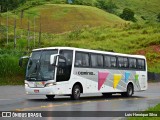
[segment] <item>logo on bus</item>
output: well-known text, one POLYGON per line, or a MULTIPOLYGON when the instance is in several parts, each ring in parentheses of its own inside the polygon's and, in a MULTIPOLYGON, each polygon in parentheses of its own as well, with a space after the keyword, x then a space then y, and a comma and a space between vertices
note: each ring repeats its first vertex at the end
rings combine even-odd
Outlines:
POLYGON ((79 72, 81 71, 77 72, 76 74, 81 75, 96 75, 92 72, 79 72))

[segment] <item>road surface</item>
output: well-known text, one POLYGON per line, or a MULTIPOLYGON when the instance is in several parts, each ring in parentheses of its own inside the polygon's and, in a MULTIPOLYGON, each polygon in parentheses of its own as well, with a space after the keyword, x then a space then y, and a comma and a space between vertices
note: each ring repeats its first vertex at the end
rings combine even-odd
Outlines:
MULTIPOLYGON (((80 100, 76 101, 70 99, 70 97, 66 96, 56 96, 54 101, 47 100, 45 96, 43 95, 39 96, 31 95, 26 95, 25 93, 24 86, 0 86, 0 111, 141 111, 146 109, 149 107, 155 106, 156 104, 160 103, 160 83, 149 83, 148 88, 148 90, 143 92, 135 92, 135 94, 130 98, 126 98, 122 97, 119 95, 114 95, 111 97, 104 97, 103 98, 101 94, 92 94, 82 95, 80 100)), ((66 119, 71 120, 75 118, 58 117, 55 119, 66 119)), ((88 118, 77 117, 76 120, 80 119, 87 120, 88 118)), ((90 119, 94 120, 95 119, 90 117, 90 119)), ((105 120, 107 118, 100 118, 105 120)), ((112 119, 116 119, 114 118, 109 118, 112 119)), ((49 118, 47 119, 51 119, 53 118, 49 118)))

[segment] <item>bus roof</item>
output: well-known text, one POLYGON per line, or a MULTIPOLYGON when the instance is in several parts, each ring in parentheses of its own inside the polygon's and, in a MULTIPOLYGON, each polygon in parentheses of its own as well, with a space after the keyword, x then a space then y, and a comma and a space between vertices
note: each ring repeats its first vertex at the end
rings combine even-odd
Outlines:
POLYGON ((114 55, 117 56, 115 55, 124 56, 131 57, 142 58, 146 59, 146 57, 142 55, 137 55, 125 54, 113 52, 104 51, 96 50, 86 49, 71 47, 47 47, 43 48, 33 49, 32 51, 44 50, 57 49, 63 49, 72 50, 86 52, 96 53, 105 54, 114 55))

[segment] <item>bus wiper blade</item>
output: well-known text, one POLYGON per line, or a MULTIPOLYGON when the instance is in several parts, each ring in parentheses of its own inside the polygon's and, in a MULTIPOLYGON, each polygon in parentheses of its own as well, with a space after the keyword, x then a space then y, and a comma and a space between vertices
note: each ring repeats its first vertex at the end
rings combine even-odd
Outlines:
POLYGON ((32 77, 28 77, 28 79, 32 81, 36 81, 37 79, 32 77))

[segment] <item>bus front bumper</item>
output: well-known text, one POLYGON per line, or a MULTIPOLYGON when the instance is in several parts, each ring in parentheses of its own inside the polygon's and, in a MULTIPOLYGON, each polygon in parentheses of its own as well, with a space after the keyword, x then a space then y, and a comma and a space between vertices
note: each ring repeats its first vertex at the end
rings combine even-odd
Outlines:
POLYGON ((56 87, 52 87, 54 86, 50 87, 37 88, 25 87, 26 94, 35 95, 55 95, 56 93, 55 94, 56 89, 55 91, 56 87))

